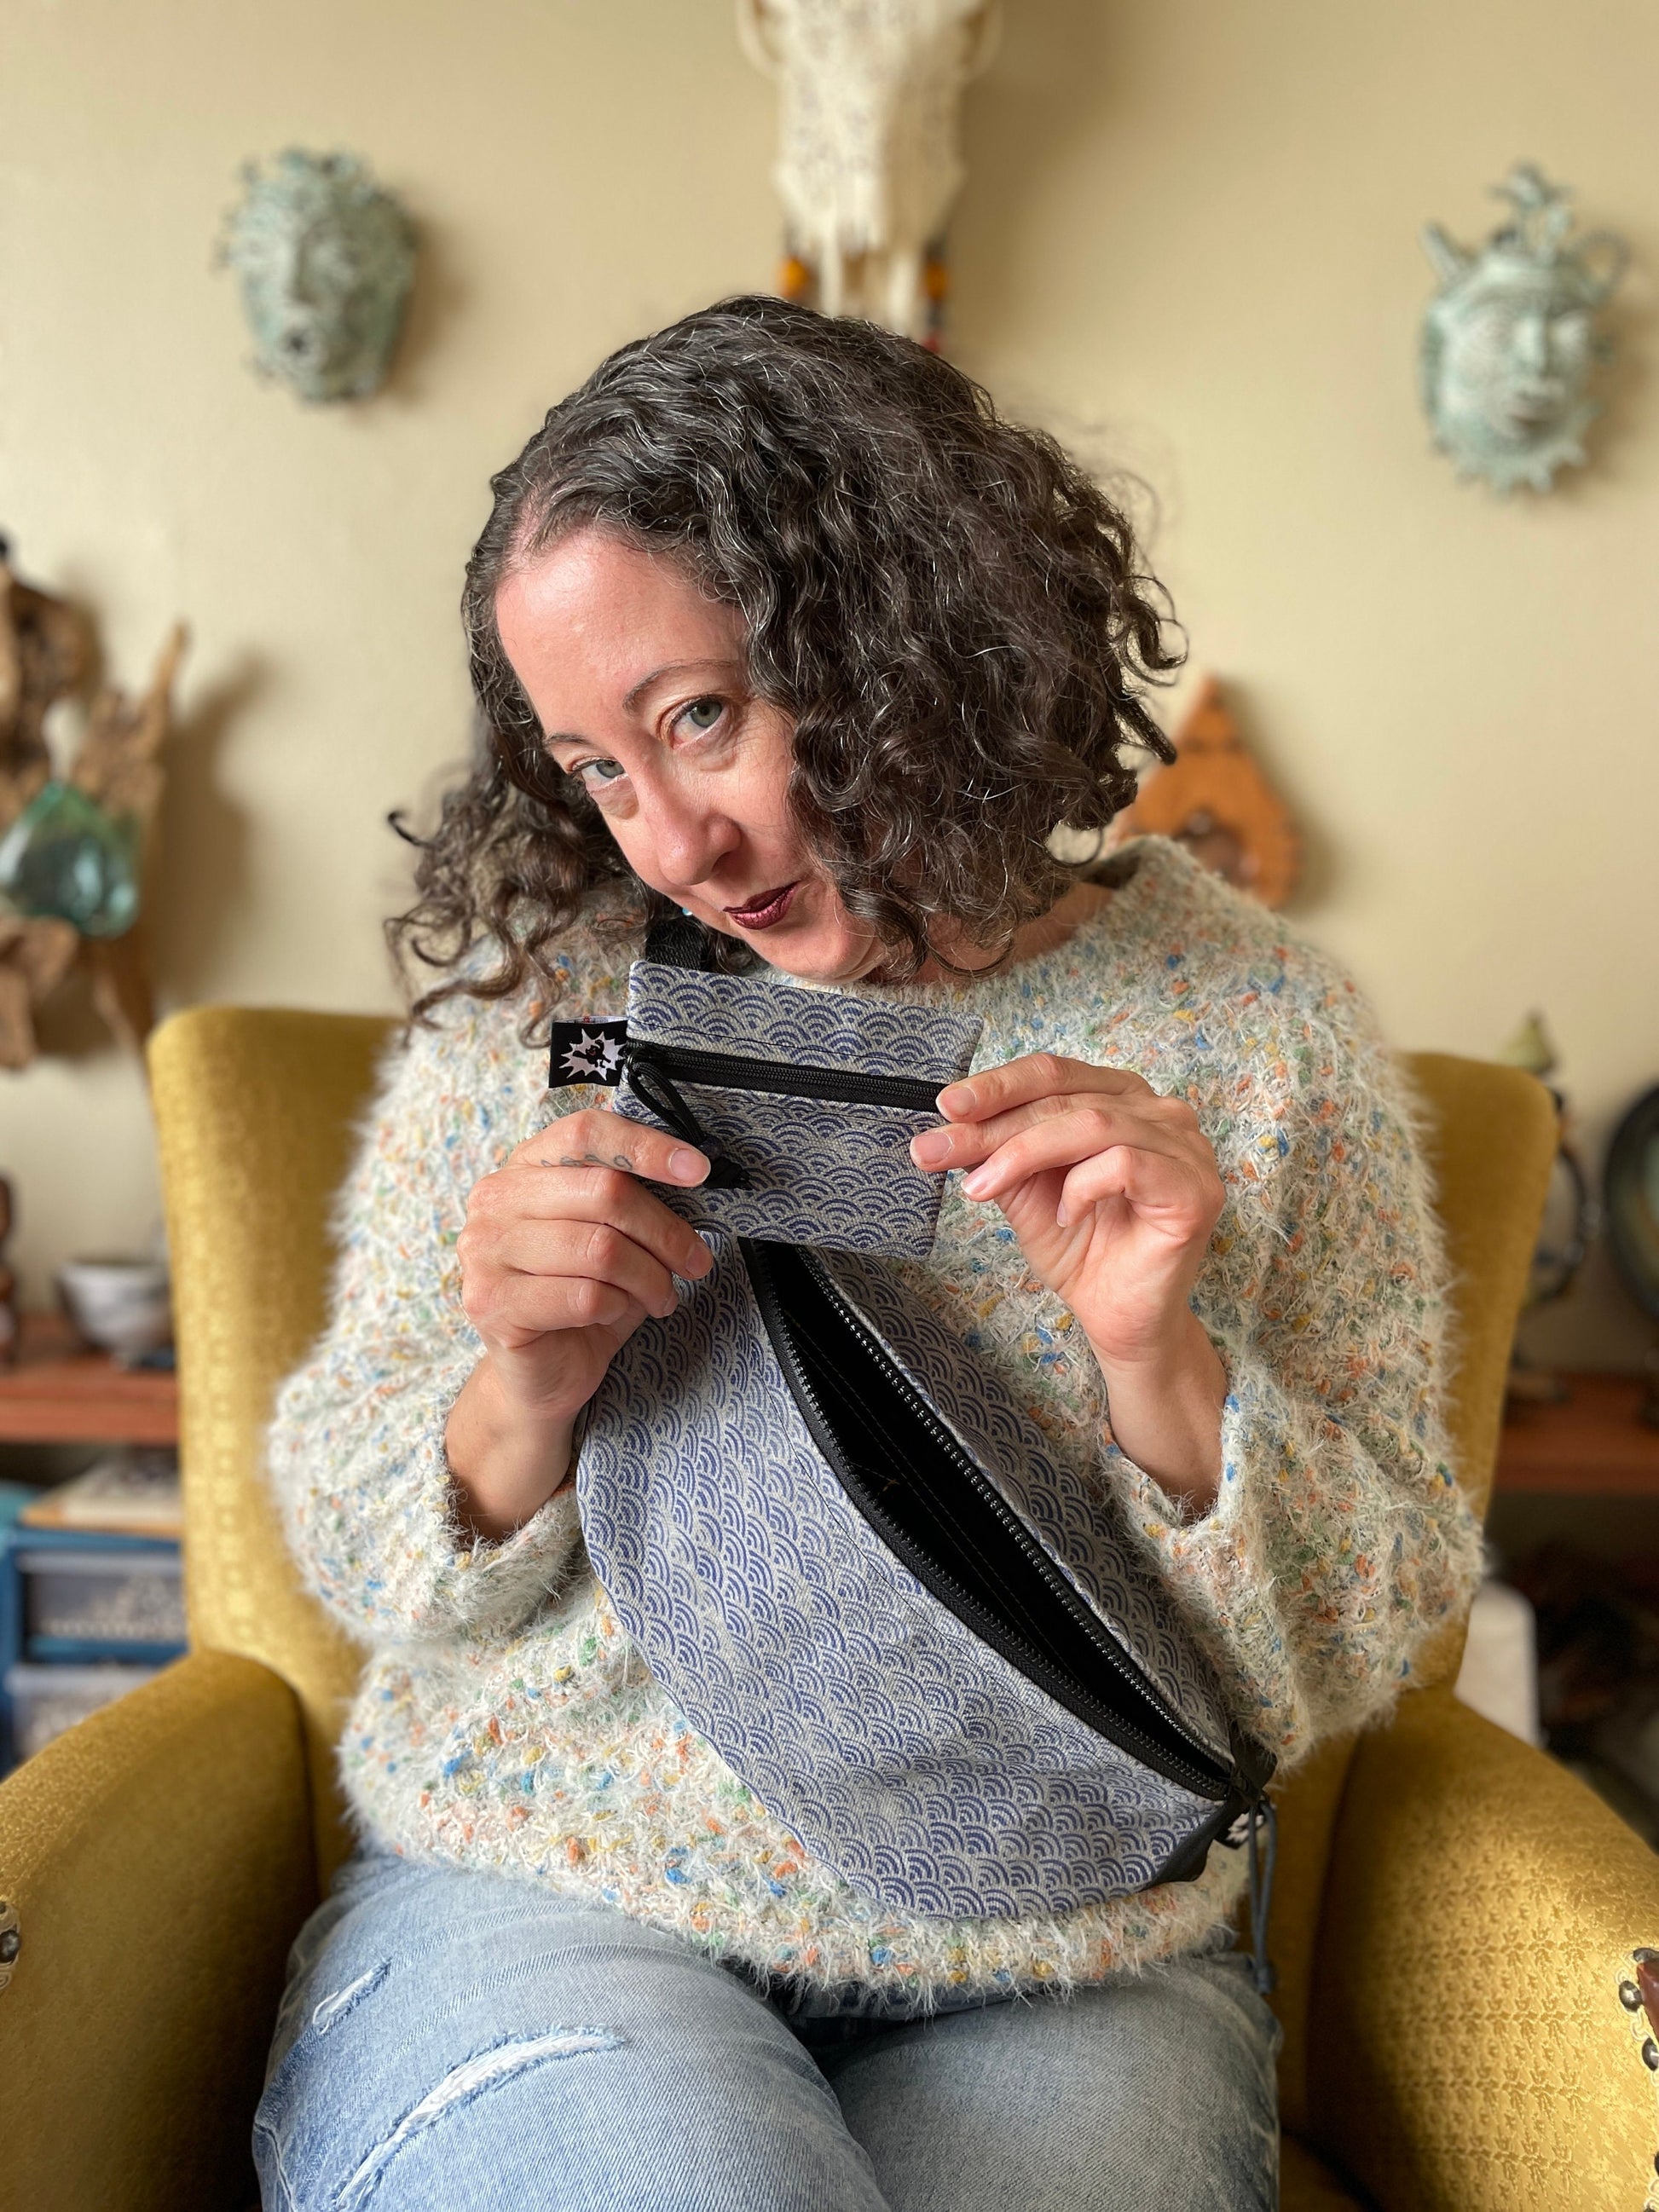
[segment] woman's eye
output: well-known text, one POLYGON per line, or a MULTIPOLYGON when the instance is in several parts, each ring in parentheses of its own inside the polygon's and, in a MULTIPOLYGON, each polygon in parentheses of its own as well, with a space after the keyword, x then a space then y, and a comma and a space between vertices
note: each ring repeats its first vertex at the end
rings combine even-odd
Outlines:
POLYGON ((725 711, 725 701, 711 696, 695 700, 683 709, 678 719, 699 731, 706 731, 713 727, 725 711))
POLYGON ((595 758, 579 763, 570 772, 574 779, 592 784, 595 782, 607 783, 620 778, 626 772, 618 762, 608 758, 595 758))

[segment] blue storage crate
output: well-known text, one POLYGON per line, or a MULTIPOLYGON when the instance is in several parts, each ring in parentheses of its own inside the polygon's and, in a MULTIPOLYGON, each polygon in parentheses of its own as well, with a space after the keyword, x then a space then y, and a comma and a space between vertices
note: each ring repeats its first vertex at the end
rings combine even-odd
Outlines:
POLYGON ((139 1666, 154 1669, 182 1655, 186 1649, 180 1579, 180 1548, 177 1540, 87 1528, 30 1528, 16 1524, 15 1513, 38 1493, 25 1490, 12 1505, 0 1555, 0 1771, 18 1755, 6 1678, 21 1662, 33 1681, 40 1667, 139 1666))

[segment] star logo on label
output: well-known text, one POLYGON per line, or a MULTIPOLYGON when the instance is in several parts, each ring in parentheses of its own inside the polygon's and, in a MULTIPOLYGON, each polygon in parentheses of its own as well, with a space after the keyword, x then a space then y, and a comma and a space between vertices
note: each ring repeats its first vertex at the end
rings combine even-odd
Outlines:
POLYGON ((620 1064, 621 1052, 617 1040, 602 1031, 584 1030, 578 1040, 565 1050, 564 1069, 572 1080, 610 1081, 620 1064))
POLYGON ((623 1018, 610 1018, 551 1025, 549 1085, 555 1089, 568 1085, 603 1085, 612 1088, 620 1081, 626 1050, 626 1022, 623 1018))

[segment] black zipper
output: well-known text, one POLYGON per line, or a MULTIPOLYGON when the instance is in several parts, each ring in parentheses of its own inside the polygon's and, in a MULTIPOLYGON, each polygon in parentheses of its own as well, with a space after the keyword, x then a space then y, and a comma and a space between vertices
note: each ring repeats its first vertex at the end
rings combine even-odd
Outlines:
POLYGON ((623 1048, 625 1063, 631 1068, 641 1066, 688 1083, 830 1101, 898 1108, 930 1114, 937 1113, 937 1097, 950 1079, 934 1081, 761 1059, 643 1039, 629 1039, 623 1048))
MULTIPOLYGON (((815 1441, 858 1510, 913 1573, 969 1628, 1085 1724, 1167 1778, 1212 1802, 1245 1802, 1249 1779, 1223 1764, 1176 1714, 1126 1652, 1114 1640, 983 1473, 854 1312, 815 1256, 797 1248, 739 1240, 767 1334, 815 1441), (915 1524, 927 1515, 912 1483, 904 1484, 905 1514, 889 1510, 842 1434, 810 1370, 814 1358, 835 1365, 829 1346, 814 1336, 805 1352, 778 1276, 796 1271, 826 1309, 854 1340, 859 1355, 840 1413, 843 1427, 861 1425, 879 1448, 879 1431, 860 1409, 873 1404, 860 1363, 894 1395, 929 1438, 960 1492, 966 1511, 954 1516, 948 1548, 982 1563, 971 1584, 940 1560, 938 1532, 931 1547, 915 1524), (1011 1601, 1009 1576, 995 1565, 1011 1552, 1041 1592, 1042 1620, 1058 1626, 1061 1642, 1085 1645, 1091 1675, 1062 1651, 1042 1649, 1031 1632, 1032 1612, 1011 1601), (975 1546, 971 1522, 990 1524, 991 1553, 975 1546)), ((926 1473, 913 1467, 886 1477, 880 1486, 896 1492, 904 1476, 926 1473)))

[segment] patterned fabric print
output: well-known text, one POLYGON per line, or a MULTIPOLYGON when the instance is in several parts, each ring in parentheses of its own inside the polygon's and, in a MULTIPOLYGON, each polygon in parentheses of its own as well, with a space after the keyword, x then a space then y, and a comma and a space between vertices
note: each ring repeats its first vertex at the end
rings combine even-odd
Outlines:
POLYGON ((1075 1469, 1045 1449, 1044 1436, 997 1375, 886 1271, 848 1258, 830 1264, 836 1283, 908 1374, 924 1383, 929 1401, 1144 1674, 1172 1716, 1225 1767, 1230 1762, 1227 1723, 1214 1680, 1128 1529, 1116 1497, 1085 1485, 1075 1469))
MULTIPOLYGON (((703 1085, 676 1077, 676 1085, 717 1151, 743 1165, 751 1188, 665 1188, 665 1202, 695 1225, 726 1229, 734 1235, 820 1247, 926 1256, 933 1243, 942 1182, 915 1168, 907 1151, 911 1137, 939 1124, 936 1114, 703 1085)), ((941 1087, 966 1073, 983 1025, 979 1018, 923 1008, 903 1010, 836 994, 784 994, 769 981, 693 972, 641 960, 631 970, 628 1013, 629 1038, 863 1073, 932 1079, 941 1087)), ((661 1127, 659 1117, 626 1076, 617 1099, 619 1111, 661 1127)))
POLYGON ((1282 935, 1278 921, 1155 838, 1125 848, 1144 858, 1136 878, 1117 896, 1100 966, 1083 973, 1085 929, 1057 954, 1012 974, 1005 999, 988 1007, 978 1066, 1043 1048, 1135 1070, 1163 1094, 1187 1097, 1216 1152, 1228 1200, 1192 1302, 1232 1380, 1223 1417, 1223 1486, 1217 1507, 1196 1521, 1112 1444, 1103 1383, 1066 1310, 1024 1268, 1010 1230, 991 1209, 971 1206, 951 1180, 929 1267, 898 1266, 902 1279, 1012 1384, 1085 1483, 1108 1481, 1127 1506, 1133 1527, 1232 1692, 1237 1716, 1286 1765, 1325 1735, 1381 1716, 1395 1700, 1426 1630, 1466 1604, 1477 1576, 1480 1537, 1450 1468, 1437 1392, 1445 1322, 1444 1263, 1411 1099, 1354 985, 1324 956, 1282 935))
MULTIPOLYGON (((617 1355, 594 1401, 581 1452, 579 1486, 587 1550, 600 1583, 671 1700, 809 1850, 888 1911, 946 1918, 1069 1911, 1146 1886, 1216 1813, 1215 1804, 1154 1773, 1077 1719, 972 1632, 902 1565, 854 1508, 813 1443, 781 1373, 735 1246, 720 1237, 715 1269, 690 1289, 671 1321, 645 1322, 617 1355)), ((1018 1425, 987 1399, 978 1423, 1018 1450, 1018 1425)), ((1178 1638, 1160 1628, 1157 1640, 1172 1668, 1178 1638)), ((1211 1700, 1209 1733, 1224 1735, 1211 1700)))
MULTIPOLYGON (((1230 1370, 1222 1492, 1211 1514, 1193 1521, 1109 1443, 1100 1376, 1060 1305, 1033 1280, 997 1208, 973 1206, 950 1179, 930 1260, 891 1261, 896 1274, 1006 1382, 1088 1495, 1117 1498, 1135 1541, 1216 1666, 1231 1715, 1289 1763, 1324 1735, 1384 1712, 1427 1634, 1473 1593, 1479 1536, 1450 1476, 1438 1408, 1443 1271, 1409 1105, 1363 1004, 1334 967, 1164 840, 1130 846, 1138 872, 1055 951, 981 983, 846 992, 857 1000, 940 1006, 985 1018, 977 1067, 1040 1048, 1136 1069, 1161 1091, 1189 1097, 1218 1154, 1229 1200, 1194 1302, 1230 1370)), ((509 1871, 605 1899, 725 1956, 824 1988, 850 1981, 944 1991, 1085 1980, 1202 1944, 1243 1887, 1243 1853, 1214 1850, 1204 1876, 1066 1914, 957 1920, 887 1913, 815 1861, 672 1708, 587 1572, 570 1490, 501 1546, 476 1544, 453 1524, 441 1452, 444 1416, 478 1348, 457 1304, 453 1249, 470 1185, 549 1118, 541 1058, 519 1042, 521 1008, 458 1005, 394 1058, 338 1212, 343 1249, 328 1330, 279 1399, 270 1468, 307 1581, 371 1652, 341 1753, 349 1796, 364 1827, 404 1852, 509 1871)), ((561 1018, 613 1013, 623 1002, 626 955, 580 925, 565 940, 556 1009, 561 1018)))
POLYGON ((943 1990, 1069 1985, 1199 1946, 1233 1909, 1244 1884, 1243 1853, 1217 1850, 1199 1881, 1143 1892, 1108 1906, 1010 1919, 928 1920, 887 1912, 813 1859, 664 1698, 590 1580, 520 1639, 493 1653, 385 1651, 377 1661, 341 1744, 342 1772, 360 1825, 409 1856, 489 1869, 605 1901, 732 1960, 824 1989, 863 1983, 943 1990))

